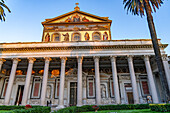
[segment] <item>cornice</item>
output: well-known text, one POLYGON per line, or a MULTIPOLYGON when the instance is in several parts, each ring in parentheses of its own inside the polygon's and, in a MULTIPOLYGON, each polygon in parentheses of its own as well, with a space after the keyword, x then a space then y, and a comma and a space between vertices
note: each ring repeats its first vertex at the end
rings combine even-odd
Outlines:
MULTIPOLYGON (((110 49, 108 50, 124 49, 128 50, 131 49, 146 49, 150 48, 151 49, 153 48, 152 45, 110 45, 108 46, 75 46, 59 47, 34 47, 18 48, 0 48, 0 51, 3 53, 8 53, 23 52, 31 52, 50 51, 66 50, 96 50, 100 49, 105 50, 110 49)), ((159 47, 162 48, 166 48, 167 46, 167 44, 160 44, 159 47)))

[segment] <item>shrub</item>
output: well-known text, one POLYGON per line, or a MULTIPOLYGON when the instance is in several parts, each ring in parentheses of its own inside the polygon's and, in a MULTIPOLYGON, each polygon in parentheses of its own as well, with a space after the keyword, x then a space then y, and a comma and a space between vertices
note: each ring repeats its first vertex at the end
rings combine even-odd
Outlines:
POLYGON ((170 104, 151 104, 149 105, 151 110, 153 111, 162 112, 170 112, 170 104))
MULTIPOLYGON (((147 104, 135 104, 137 105, 131 104, 127 105, 123 104, 125 105, 101 105, 99 106, 99 110, 97 111, 106 110, 123 110, 138 109, 149 109, 149 105, 147 104)), ((68 107, 63 109, 57 110, 59 111, 55 111, 52 113, 75 113, 84 112, 91 111, 95 111, 95 108, 94 110, 92 106, 94 105, 84 105, 86 106, 76 107, 77 106, 68 107)))

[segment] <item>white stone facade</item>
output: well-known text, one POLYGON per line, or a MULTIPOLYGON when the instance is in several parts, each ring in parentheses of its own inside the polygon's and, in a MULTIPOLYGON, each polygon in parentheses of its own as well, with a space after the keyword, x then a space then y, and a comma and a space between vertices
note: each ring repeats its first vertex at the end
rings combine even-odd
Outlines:
MULTIPOLYGON (((156 64, 154 55, 154 51, 152 47, 152 43, 150 39, 119 40, 111 40, 110 35, 104 36, 98 40, 94 39, 99 36, 102 37, 103 33, 109 34, 110 28, 105 29, 97 26, 98 34, 93 34, 94 30, 88 31, 89 27, 83 32, 84 28, 77 30, 79 28, 74 29, 82 35, 74 34, 68 39, 77 38, 78 39, 88 32, 89 32, 91 38, 88 40, 83 39, 79 40, 72 40, 70 41, 63 39, 65 35, 61 37, 57 34, 59 41, 55 41, 54 39, 47 37, 52 35, 58 24, 59 28, 61 23, 62 25, 69 24, 61 22, 70 14, 79 14, 83 15, 84 13, 75 9, 76 10, 64 15, 62 20, 58 17, 53 19, 47 19, 43 24, 45 28, 43 33, 42 42, 0 43, 0 105, 24 105, 28 104, 35 105, 42 105, 44 106, 48 104, 62 108, 68 106, 76 105, 78 106, 95 104, 99 105, 116 104, 142 104, 148 102, 147 98, 151 97, 152 103, 161 103, 163 96, 156 64), (48 21, 49 23, 54 27, 50 29, 48 21), (53 24, 60 21, 60 23, 53 24), (51 39, 49 41, 45 38, 51 39)), ((160 47, 167 79, 168 84, 170 89, 170 70, 168 62, 168 58, 164 50, 167 46, 167 44, 163 44, 158 40, 160 47)), ((86 14, 88 19, 93 21, 85 23, 75 23, 75 25, 80 24, 86 24, 86 26, 93 24, 103 23, 104 22, 110 26, 111 21, 104 17, 98 17, 90 14, 86 14)), ((55 32, 62 34, 63 31, 59 32, 55 32)), ((73 24, 72 22, 68 26, 73 24)))

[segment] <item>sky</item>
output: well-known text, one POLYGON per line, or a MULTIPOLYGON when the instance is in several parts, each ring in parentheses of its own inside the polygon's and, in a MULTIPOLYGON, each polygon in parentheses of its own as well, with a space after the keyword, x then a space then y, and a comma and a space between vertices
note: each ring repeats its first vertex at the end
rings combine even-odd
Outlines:
MULTIPOLYGON (((45 21, 45 19, 52 18, 56 17, 74 10, 75 4, 77 1, 79 4, 80 10, 88 13, 103 17, 109 17, 112 21, 111 34, 113 40, 128 39, 150 39, 150 35, 146 18, 146 16, 142 18, 139 16, 135 16, 130 13, 127 14, 127 12, 124 8, 123 4, 123 0, 5 0, 7 6, 11 9, 11 13, 6 12, 6 22, 0 22, 0 43, 19 42, 40 42, 42 37, 43 29, 41 22, 45 21)), ((162 43, 170 44, 170 2, 169 0, 164 0, 164 3, 156 13, 153 13, 153 16, 156 29, 158 38, 160 38, 162 43)), ((170 55, 170 45, 165 50, 168 55, 170 55)))

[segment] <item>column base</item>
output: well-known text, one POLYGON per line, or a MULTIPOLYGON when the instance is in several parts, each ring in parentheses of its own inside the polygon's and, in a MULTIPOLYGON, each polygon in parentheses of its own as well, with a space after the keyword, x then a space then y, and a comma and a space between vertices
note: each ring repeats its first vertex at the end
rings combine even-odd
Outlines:
POLYGON ((61 108, 59 109, 64 108, 65 108, 64 105, 59 105, 55 108, 61 108))
POLYGON ((81 104, 77 104, 77 106, 82 107, 80 106, 84 106, 81 104))

